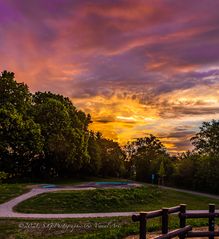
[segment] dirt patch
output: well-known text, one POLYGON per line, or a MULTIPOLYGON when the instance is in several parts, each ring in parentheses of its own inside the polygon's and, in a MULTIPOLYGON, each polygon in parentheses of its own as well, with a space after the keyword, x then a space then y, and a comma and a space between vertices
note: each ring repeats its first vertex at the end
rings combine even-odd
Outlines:
MULTIPOLYGON (((147 233, 147 239, 152 239, 156 236, 160 235, 160 233, 158 232, 153 232, 151 233, 147 233)), ((208 231, 208 227, 200 227, 198 228, 193 228, 193 231, 208 231)), ((139 239, 139 235, 133 235, 129 236, 123 239, 139 239)), ((196 237, 194 238, 190 238, 193 239, 208 239, 208 237, 196 237)), ((219 230, 219 226, 215 226, 215 231, 218 231, 219 230)), ((174 237, 177 239, 178 239, 178 237, 174 237)))

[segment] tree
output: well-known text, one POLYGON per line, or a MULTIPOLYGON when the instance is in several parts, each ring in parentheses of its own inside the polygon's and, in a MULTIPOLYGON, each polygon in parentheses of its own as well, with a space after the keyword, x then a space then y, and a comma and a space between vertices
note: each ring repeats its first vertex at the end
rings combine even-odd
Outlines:
POLYGON ((219 173, 218 175, 219 167, 219 160, 218 155, 199 155, 197 159, 197 166, 196 171, 194 175, 193 181, 193 185, 196 190, 209 192, 211 193, 218 194, 219 192, 219 183, 218 185, 219 179, 219 173))
POLYGON ((89 134, 88 147, 89 161, 87 161, 87 164, 85 164, 82 170, 82 173, 85 175, 89 175, 98 176, 100 172, 101 164, 101 148, 98 142, 99 142, 99 132, 96 133, 92 131, 90 131, 89 134))
POLYGON ((178 155, 177 159, 175 162, 175 169, 173 177, 173 180, 176 186, 178 186, 186 188, 195 189, 194 186, 194 181, 196 173, 199 167, 198 158, 200 157, 194 152, 188 151, 184 153, 178 155))
POLYGON ((30 176, 32 173, 32 166, 39 158, 42 152, 43 139, 41 135, 41 131, 39 125, 35 123, 28 113, 31 107, 31 94, 28 89, 26 85, 22 83, 17 83, 14 79, 14 73, 5 71, 0 76, 0 147, 0 170, 15 176, 30 176))
POLYGON ((43 93, 37 92, 32 99, 34 99, 33 114, 35 121, 41 126, 42 134, 45 140, 44 147, 45 158, 42 169, 43 169, 45 174, 49 174, 54 176, 73 175, 79 172, 89 160, 88 149, 88 134, 87 130, 88 122, 90 122, 90 118, 80 111, 77 111, 68 98, 48 92, 43 93))
POLYGON ((101 156, 101 164, 100 171, 101 175, 105 177, 109 176, 118 177, 122 176, 124 173, 125 168, 124 167, 124 155, 118 143, 113 141, 113 140, 106 139, 100 136, 100 137, 97 142, 100 148, 101 156))
POLYGON ((200 154, 213 155, 218 154, 219 156, 219 121, 213 120, 210 122, 203 122, 199 132, 193 137, 192 136, 191 141, 195 148, 194 151, 200 154))
POLYGON ((2 171, 0 171, 0 183, 8 178, 8 174, 2 171))
POLYGON ((158 174, 160 178, 160 182, 161 181, 159 184, 161 183, 161 185, 164 185, 164 178, 166 175, 166 173, 164 165, 164 161, 162 160, 160 164, 159 171, 158 169, 158 174))
POLYGON ((117 176, 123 175, 124 171, 124 155, 118 143, 112 141, 104 138, 99 132, 95 133, 88 130, 88 127, 91 122, 91 116, 86 114, 82 111, 77 109, 67 97, 49 92, 38 92, 31 94, 27 86, 22 83, 17 83, 14 79, 14 73, 5 71, 0 76, 0 172, 4 172, 11 177, 33 177, 37 178, 41 177, 60 176, 74 176, 79 174, 90 175, 117 176))
POLYGON ((193 180, 193 185, 195 189, 202 190, 214 193, 219 193, 218 187, 219 175, 218 177, 219 165, 219 121, 213 120, 209 122, 203 122, 199 132, 190 140, 194 146, 193 152, 197 155, 196 163, 195 167, 196 167, 193 180))
POLYGON ((33 96, 33 100, 35 105, 36 103, 36 106, 41 105, 47 103, 48 100, 51 99, 55 100, 61 103, 65 108, 65 109, 69 116, 71 127, 76 128, 80 128, 78 129, 86 131, 88 130, 88 126, 92 121, 91 122, 91 117, 89 114, 87 115, 82 111, 81 110, 77 110, 68 97, 65 97, 61 95, 52 93, 50 92, 36 92, 33 96))
POLYGON ((158 174, 160 167, 161 162, 163 161, 165 170, 167 169, 169 162, 170 164, 169 156, 166 149, 159 139, 152 135, 149 135, 149 137, 142 138, 138 138, 138 139, 126 145, 125 149, 128 161, 131 161, 134 166, 136 170, 136 178, 139 180, 145 180, 150 182, 152 173, 153 174, 158 174))
POLYGON ((2 106, 0 109, 0 169, 3 169, 5 172, 17 177, 25 176, 29 176, 33 174, 32 168, 33 164, 37 161, 42 153, 43 137, 42 139, 40 128, 38 124, 37 124, 30 118, 25 117, 21 114, 17 112, 15 108, 11 107, 11 109, 4 109, 2 106))
POLYGON ((0 108, 9 108, 14 107, 17 111, 17 112, 22 114, 24 115, 30 107, 31 105, 31 94, 28 89, 27 85, 23 83, 17 83, 14 79, 14 73, 12 72, 3 71, 0 76, 0 108))

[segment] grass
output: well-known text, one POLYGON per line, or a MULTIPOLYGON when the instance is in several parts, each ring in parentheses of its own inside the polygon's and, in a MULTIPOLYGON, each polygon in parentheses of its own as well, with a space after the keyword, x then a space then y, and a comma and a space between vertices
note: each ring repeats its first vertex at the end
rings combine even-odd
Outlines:
POLYGON ((57 239, 62 238, 66 239, 75 238, 107 238, 118 238, 119 235, 125 236, 133 232, 137 233, 137 225, 133 224, 130 218, 105 218, 101 219, 75 219, 53 220, 22 220, 20 219, 0 220, 0 239, 13 238, 20 239, 33 238, 42 239, 40 238, 57 239))
POLYGON ((24 183, 0 183, 0 204, 5 202, 26 192, 29 190, 27 186, 30 185, 44 184, 53 183, 51 184, 64 185, 75 185, 88 182, 93 182, 104 181, 108 182, 113 181, 128 181, 124 179, 106 178, 108 179, 89 177, 83 179, 64 179, 60 180, 60 179, 55 180, 55 179, 45 182, 45 181, 34 182, 32 183, 28 182, 24 183))
POLYGON ((47 193, 34 197, 21 203, 16 206, 15 210, 20 212, 31 213, 80 213, 105 212, 128 211, 148 211, 158 209, 162 207, 171 207, 183 203, 188 204, 188 209, 208 209, 208 203, 214 203, 219 205, 219 200, 214 199, 210 199, 206 197, 193 195, 186 193, 179 192, 168 190, 160 189, 154 186, 144 186, 146 187, 127 189, 100 189, 88 191, 66 191, 47 193))
MULTIPOLYGON (((219 205, 219 200, 214 200, 204 197, 196 196, 186 193, 160 189, 156 187, 147 186, 147 187, 132 189, 101 189, 90 191, 71 191, 48 193, 28 200, 18 205, 17 209, 23 211, 45 213, 78 212, 131 211, 150 210, 159 209, 162 207, 168 207, 183 203, 187 203, 189 209, 208 209, 208 203, 214 203, 219 205)), ((130 217, 120 217, 116 218, 105 218, 83 219, 4 219, 0 219, 0 239, 65 239, 122 239, 129 235, 137 234, 139 230, 139 222, 133 223, 130 217)), ((0 196, 5 202, 6 196, 2 197, 2 193, 7 196, 7 200, 20 194, 26 190, 24 185, 4 185, 4 189, 0 186, 1 193, 0 196)), ((148 231, 156 231, 160 229, 160 218, 149 220, 147 227, 148 231)), ((188 224, 198 227, 207 225, 208 219, 188 220, 188 224)), ((177 215, 170 218, 170 228, 173 229, 179 227, 177 215)))
POLYGON ((0 204, 5 202, 24 193, 28 191, 28 190, 25 184, 0 184, 0 204))
MULTIPOLYGON (((3 239, 44 239, 42 238, 51 239, 121 239, 129 235, 138 234, 139 230, 139 223, 133 223, 130 217, 126 217, 120 218, 110 218, 88 219, 72 219, 46 220, 42 219, 38 220, 8 219, 0 219, 0 238, 3 239)), ((160 219, 152 219, 147 223, 147 228, 149 232, 160 230, 160 219)), ((189 224, 193 226, 207 226, 207 219, 201 219, 199 220, 192 220, 189 224)), ((177 216, 172 216, 169 224, 171 229, 176 229, 179 225, 177 216)))

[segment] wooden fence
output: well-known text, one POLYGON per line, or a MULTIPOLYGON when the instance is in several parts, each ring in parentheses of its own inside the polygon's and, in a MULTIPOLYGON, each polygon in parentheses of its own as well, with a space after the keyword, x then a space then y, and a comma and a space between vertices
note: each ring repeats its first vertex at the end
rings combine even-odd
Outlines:
POLYGON ((154 239, 166 239, 173 238, 177 236, 181 239, 192 237, 207 237, 210 239, 214 239, 215 236, 219 236, 219 231, 215 231, 215 218, 219 218, 219 213, 215 212, 215 204, 209 204, 209 211, 205 212, 194 211, 192 212, 186 212, 186 207, 185 203, 175 207, 169 208, 163 208, 160 210, 148 212, 141 212, 140 214, 132 216, 132 220, 135 222, 139 221, 140 225, 140 234, 139 239, 146 239, 146 233, 147 221, 152 218, 161 217, 162 224, 161 229, 161 235, 154 237, 154 239), (208 231, 192 231, 192 226, 186 224, 186 218, 208 218, 208 222, 209 226, 208 231), (169 219, 168 221, 169 214, 176 214, 177 212, 179 216, 180 228, 175 230, 169 231, 168 226, 169 219))

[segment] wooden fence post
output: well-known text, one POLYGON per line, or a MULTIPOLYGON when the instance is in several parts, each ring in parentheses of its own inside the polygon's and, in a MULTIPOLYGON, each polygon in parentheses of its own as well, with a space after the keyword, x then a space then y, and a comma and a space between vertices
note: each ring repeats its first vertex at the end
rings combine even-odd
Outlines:
POLYGON ((139 238, 142 239, 146 239, 146 224, 147 222, 146 217, 146 213, 140 213, 140 234, 139 238))
POLYGON ((162 211, 162 234, 167 234, 168 232, 168 208, 163 208, 162 211))
MULTIPOLYGON (((185 214, 186 212, 186 204, 180 204, 180 215, 179 213, 180 219, 180 228, 184 228, 186 225, 186 217, 185 216, 181 216, 181 214, 185 214)), ((180 238, 181 239, 185 239, 186 238, 185 235, 181 235, 180 238)))
MULTIPOLYGON (((213 217, 209 217, 209 230, 210 232, 214 232, 215 226, 215 218, 213 217)), ((215 204, 209 204, 209 213, 214 213, 215 211, 215 204)), ((209 239, 214 239, 214 236, 209 236, 209 239)))

